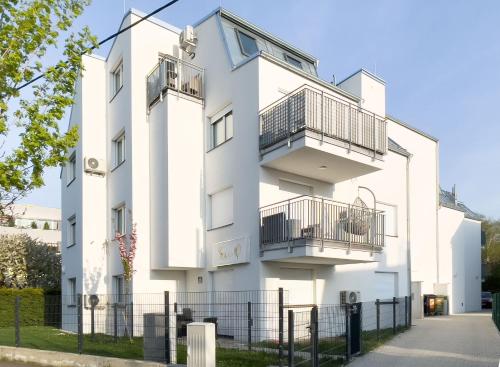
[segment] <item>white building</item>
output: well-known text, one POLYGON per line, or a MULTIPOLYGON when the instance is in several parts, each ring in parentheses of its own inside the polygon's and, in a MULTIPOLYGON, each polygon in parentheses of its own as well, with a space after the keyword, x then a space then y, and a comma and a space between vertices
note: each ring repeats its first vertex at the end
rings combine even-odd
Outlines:
MULTIPOLYGON (((341 290, 356 290, 364 301, 409 295, 411 285, 417 301, 425 293, 435 293, 439 282, 438 271, 439 207, 438 140, 386 114, 385 81, 363 69, 335 85, 318 78, 317 59, 225 10, 218 9, 193 25, 194 38, 184 31, 184 43, 179 43, 180 30, 152 17, 117 37, 107 57, 84 56, 85 71, 77 86, 76 99, 70 118, 70 126, 78 125, 81 138, 62 174, 63 258, 63 294, 121 293, 123 271, 114 233, 130 233, 133 222, 137 225, 138 245, 132 289, 134 294, 177 291, 289 289, 289 304, 339 304, 341 290)), ((132 9, 123 19, 121 29, 145 15, 132 9)))
POLYGON ((36 240, 55 247, 60 248, 61 240, 61 209, 45 207, 29 204, 15 204, 8 208, 4 216, 0 221, 0 235, 12 235, 25 234, 36 240))

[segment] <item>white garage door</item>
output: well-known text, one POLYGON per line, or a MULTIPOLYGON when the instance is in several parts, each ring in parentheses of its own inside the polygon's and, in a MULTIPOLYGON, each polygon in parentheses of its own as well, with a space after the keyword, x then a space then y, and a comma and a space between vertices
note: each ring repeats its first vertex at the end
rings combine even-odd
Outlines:
POLYGON ((375 294, 376 298, 381 299, 389 299, 397 296, 398 292, 397 285, 397 273, 393 272, 375 272, 375 294))
POLYGON ((314 304, 314 286, 312 278, 312 271, 309 269, 281 268, 279 270, 280 279, 279 282, 279 286, 288 291, 288 304, 314 304))

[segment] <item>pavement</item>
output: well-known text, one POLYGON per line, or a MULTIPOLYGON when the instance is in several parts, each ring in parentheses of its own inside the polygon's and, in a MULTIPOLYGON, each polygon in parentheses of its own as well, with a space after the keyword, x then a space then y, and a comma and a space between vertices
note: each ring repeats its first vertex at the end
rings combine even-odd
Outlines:
POLYGON ((500 367, 500 334, 493 323, 491 317, 491 312, 482 312, 457 315, 426 318, 422 320, 414 320, 414 326, 408 331, 397 336, 386 344, 363 356, 355 359, 348 367, 469 367, 500 367))

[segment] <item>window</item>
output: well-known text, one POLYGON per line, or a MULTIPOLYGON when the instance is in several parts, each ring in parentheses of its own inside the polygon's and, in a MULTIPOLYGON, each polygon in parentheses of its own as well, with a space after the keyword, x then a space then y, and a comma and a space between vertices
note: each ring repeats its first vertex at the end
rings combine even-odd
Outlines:
POLYGON ((301 61, 287 54, 285 54, 285 60, 290 64, 300 69, 303 69, 301 61))
POLYGON ((248 56, 252 55, 258 52, 258 49, 256 39, 238 30, 236 30, 236 32, 241 51, 243 55, 248 56))
POLYGON ((121 206, 114 209, 113 208, 113 213, 114 225, 115 233, 125 234, 125 206, 121 206))
POLYGON ((385 235, 394 237, 398 236, 397 219, 397 206, 389 204, 377 203, 377 210, 380 210, 384 212, 384 223, 385 235))
POLYGON ((111 85, 112 95, 114 96, 118 93, 121 88, 123 84, 123 63, 121 60, 119 64, 112 72, 112 87, 111 85))
POLYGON ((233 121, 232 110, 221 117, 215 120, 211 125, 211 148, 215 148, 233 137, 233 121))
POLYGON ((76 278, 69 278, 68 281, 68 305, 73 306, 75 306, 77 303, 76 284, 76 278))
POLYGON ((211 223, 210 228, 213 229, 229 225, 233 223, 233 189, 234 188, 230 187, 209 196, 209 207, 210 217, 211 223))
POLYGON ((72 246, 76 244, 76 218, 77 217, 73 216, 72 217, 68 219, 67 239, 67 245, 68 247, 72 246))
POLYGON ((67 178, 67 185, 69 185, 76 177, 76 154, 74 151, 69 158, 66 169, 68 171, 66 172, 67 178))
POLYGON ((124 279, 122 275, 116 275, 118 276, 113 276, 113 291, 115 299, 115 302, 119 303, 123 303, 124 301, 124 279))
POLYGON ((113 140, 114 150, 114 165, 115 169, 117 167, 125 161, 125 133, 120 134, 117 138, 113 140))

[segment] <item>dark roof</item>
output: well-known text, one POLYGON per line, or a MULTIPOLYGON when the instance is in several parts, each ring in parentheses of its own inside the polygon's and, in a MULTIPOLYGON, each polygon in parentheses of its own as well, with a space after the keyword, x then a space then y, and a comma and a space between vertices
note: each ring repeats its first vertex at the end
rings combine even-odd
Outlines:
POLYGON ((459 201, 455 200, 455 195, 451 192, 444 190, 440 188, 440 205, 448 208, 464 212, 466 218, 479 221, 483 220, 483 216, 475 212, 470 209, 463 203, 459 201))
POLYGON ((389 136, 388 141, 388 149, 392 151, 403 155, 408 157, 409 156, 411 155, 408 151, 392 139, 389 136))

